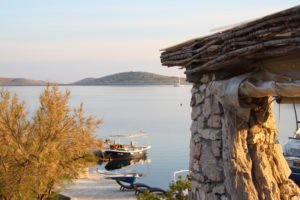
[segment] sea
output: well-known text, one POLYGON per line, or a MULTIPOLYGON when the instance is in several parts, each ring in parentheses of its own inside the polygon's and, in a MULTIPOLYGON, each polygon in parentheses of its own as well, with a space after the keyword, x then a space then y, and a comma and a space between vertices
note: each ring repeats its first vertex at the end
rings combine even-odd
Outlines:
MULTIPOLYGON (((107 169, 116 172, 136 172, 144 175, 137 181, 155 187, 159 187, 167 189, 173 178, 173 172, 179 170, 188 169, 189 161, 189 148, 191 119, 190 115, 191 111, 190 105, 191 89, 191 85, 181 87, 167 86, 59 86, 62 91, 67 90, 71 91, 70 107, 74 108, 83 103, 86 115, 92 115, 99 119, 103 119, 103 123, 95 134, 100 138, 107 138, 112 135, 126 133, 147 133, 147 137, 137 138, 134 142, 141 144, 146 144, 152 147, 149 151, 147 157, 140 160, 133 160, 129 162, 119 163, 115 163, 99 162, 93 169, 97 168, 102 170, 107 169)), ((296 123, 293 105, 277 105, 276 102, 273 108, 280 133, 278 140, 282 144, 287 143, 288 137, 294 134, 296 127, 296 123)), ((5 87, 3 88, 19 95, 20 99, 24 100, 31 116, 39 105, 39 95, 46 87, 31 87, 23 86, 21 87, 5 87)), ((124 143, 129 142, 125 139, 124 143)), ((295 110, 300 110, 300 107, 295 110)))

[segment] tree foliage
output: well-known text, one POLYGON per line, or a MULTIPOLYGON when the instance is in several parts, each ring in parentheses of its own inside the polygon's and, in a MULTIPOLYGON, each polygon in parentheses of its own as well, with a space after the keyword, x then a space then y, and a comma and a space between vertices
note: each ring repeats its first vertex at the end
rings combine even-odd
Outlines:
POLYGON ((17 95, 12 95, 7 91, 0 92, 0 199, 5 199, 9 200, 18 199, 35 199, 42 200, 50 197, 54 189, 77 177, 83 168, 86 167, 86 158, 90 156, 91 150, 95 144, 96 140, 93 134, 101 122, 93 117, 85 117, 82 104, 78 109, 72 110, 68 105, 70 94, 69 90, 63 93, 56 86, 50 87, 49 85, 40 96, 40 106, 30 119, 24 102, 20 101, 17 95))
POLYGON ((191 181, 189 180, 185 180, 180 177, 179 176, 179 181, 178 179, 175 183, 171 183, 169 186, 169 190, 168 190, 166 195, 162 197, 163 196, 158 196, 158 195, 147 192, 146 192, 142 194, 137 198, 140 200, 160 200, 164 199, 171 200, 187 200, 188 198, 188 194, 185 192, 191 189, 191 181))

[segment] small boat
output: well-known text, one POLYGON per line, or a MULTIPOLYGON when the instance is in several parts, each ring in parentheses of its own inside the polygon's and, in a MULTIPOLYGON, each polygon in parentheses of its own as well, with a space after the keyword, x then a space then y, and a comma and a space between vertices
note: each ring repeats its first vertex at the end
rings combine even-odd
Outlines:
POLYGON ((135 133, 133 134, 119 134, 110 136, 110 138, 116 138, 116 139, 112 141, 113 140, 108 139, 104 141, 105 146, 102 151, 103 151, 104 158, 110 160, 108 161, 119 160, 130 160, 145 157, 147 152, 151 147, 152 146, 146 145, 140 145, 136 144, 133 140, 133 138, 139 137, 143 137, 148 136, 144 133, 135 133), (120 138, 130 138, 131 140, 129 144, 124 144, 120 143, 120 138))

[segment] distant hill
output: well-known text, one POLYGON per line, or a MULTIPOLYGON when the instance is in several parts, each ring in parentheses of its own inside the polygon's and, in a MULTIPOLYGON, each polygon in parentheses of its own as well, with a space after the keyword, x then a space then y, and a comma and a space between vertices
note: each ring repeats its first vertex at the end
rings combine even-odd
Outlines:
MULTIPOLYGON (((178 77, 173 77, 160 75, 152 73, 144 72, 122 72, 124 73, 119 73, 102 77, 100 78, 86 78, 71 84, 72 85, 173 85, 174 83, 178 83, 179 79, 178 77)), ((180 83, 182 84, 186 84, 185 78, 180 78, 180 83)))
POLYGON ((0 86, 42 86, 46 85, 46 83, 45 81, 33 80, 21 78, 6 78, 0 77, 0 86))

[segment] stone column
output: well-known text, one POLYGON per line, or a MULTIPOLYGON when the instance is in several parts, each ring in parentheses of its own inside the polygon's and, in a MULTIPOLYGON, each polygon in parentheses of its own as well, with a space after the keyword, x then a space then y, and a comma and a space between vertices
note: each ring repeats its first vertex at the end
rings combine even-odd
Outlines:
POLYGON ((188 199, 197 200, 249 200, 298 199, 299 191, 298 187, 288 178, 290 174, 290 170, 284 157, 280 145, 277 140, 278 133, 271 108, 271 98, 265 98, 258 99, 252 98, 241 100, 244 105, 251 108, 250 118, 248 122, 241 120, 235 113, 228 110, 218 102, 217 98, 211 94, 207 86, 213 79, 212 77, 205 75, 201 78, 201 82, 193 85, 191 102, 192 110, 192 116, 190 151, 190 169, 192 172, 192 190, 188 199))
POLYGON ((195 200, 214 200, 220 199, 224 200, 228 199, 224 183, 225 178, 224 175, 224 165, 222 155, 222 123, 224 116, 222 107, 218 102, 216 97, 212 95, 207 87, 208 83, 211 81, 211 77, 207 76, 203 76, 200 84, 194 84, 192 91, 192 98, 191 102, 192 112, 191 138, 190 147, 190 169, 192 172, 192 189, 189 198, 195 200))

